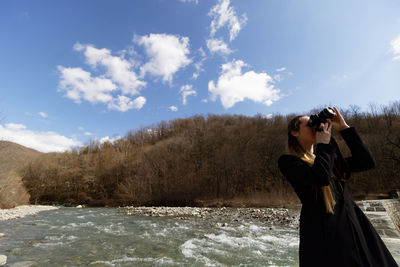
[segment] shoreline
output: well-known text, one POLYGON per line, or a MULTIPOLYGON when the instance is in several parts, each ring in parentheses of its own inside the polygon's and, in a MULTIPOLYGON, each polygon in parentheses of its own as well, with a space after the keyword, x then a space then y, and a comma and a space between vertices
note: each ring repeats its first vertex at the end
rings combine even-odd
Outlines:
MULTIPOLYGON (((126 206, 124 207, 115 207, 119 213, 126 215, 154 217, 174 217, 179 220, 194 219, 200 219, 209 220, 223 224, 235 224, 245 221, 252 222, 259 222, 271 225, 279 225, 299 228, 300 206, 286 207, 217 207, 181 207, 159 206, 126 206)), ((398 205, 399 200, 380 200, 354 201, 364 212, 377 211, 385 211, 396 228, 397 231, 400 235, 399 225, 400 212, 397 206, 395 209, 392 207, 398 205), (375 207, 369 207, 369 202, 382 202, 378 210, 378 203, 371 204, 375 207)), ((35 215, 41 211, 56 210, 63 206, 41 205, 22 205, 9 209, 0 209, 0 222, 24 217, 28 215, 35 215)), ((83 205, 79 205, 74 208, 83 208, 83 205)))
MULTIPOLYGON (((246 207, 239 208, 233 207, 180 207, 158 206, 141 206, 137 207, 129 206, 124 207, 117 207, 118 212, 127 215, 134 215, 152 217, 174 217, 180 220, 184 220, 192 218, 202 219, 216 221, 222 225, 234 224, 246 221, 262 222, 271 225, 283 225, 291 227, 298 228, 299 218, 299 213, 296 208, 280 208, 276 207, 272 208, 246 207)), ((55 210, 60 208, 59 206, 41 205, 22 205, 9 209, 0 209, 0 222, 21 218, 30 215, 35 215, 42 211, 55 210)), ((85 206, 79 205, 74 208, 82 208, 85 206)))
POLYGON ((145 206, 137 207, 129 206, 127 207, 122 207, 118 208, 118 211, 126 215, 136 216, 161 217, 174 217, 180 220, 184 220, 193 218, 216 221, 223 226, 238 223, 245 221, 251 222, 252 221, 265 223, 271 225, 279 225, 297 228, 299 227, 299 218, 300 214, 297 209, 277 208, 244 208, 222 207, 215 208, 207 207, 169 207, 163 206, 143 207, 145 206))
POLYGON ((22 205, 9 209, 0 209, 0 221, 5 221, 24 217, 28 215, 34 215, 42 211, 53 210, 58 209, 60 208, 55 206, 37 205, 22 205))

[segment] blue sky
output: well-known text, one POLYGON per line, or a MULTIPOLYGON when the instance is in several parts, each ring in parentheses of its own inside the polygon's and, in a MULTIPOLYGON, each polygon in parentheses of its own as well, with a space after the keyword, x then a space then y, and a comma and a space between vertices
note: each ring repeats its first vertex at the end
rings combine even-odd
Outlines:
POLYGON ((0 124, 0 137, 44 152, 60 151, 87 143, 92 138, 107 140, 125 136, 127 132, 164 121, 201 114, 243 114, 247 116, 306 112, 317 106, 330 105, 346 108, 350 105, 357 105, 366 111, 369 104, 386 105, 400 98, 400 1, 336 1, 198 0, 105 1, 101 0, 73 1, 60 0, 56 1, 2 0, 0 4, 0 110, 2 117, 0 124))

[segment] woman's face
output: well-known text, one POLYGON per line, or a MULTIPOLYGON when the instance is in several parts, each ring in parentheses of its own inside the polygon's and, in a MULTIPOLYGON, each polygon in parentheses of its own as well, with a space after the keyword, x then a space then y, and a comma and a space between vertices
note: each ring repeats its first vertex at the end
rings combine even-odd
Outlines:
POLYGON ((296 132, 292 132, 292 136, 293 134, 298 140, 301 144, 314 144, 316 141, 315 135, 316 133, 315 129, 308 126, 308 122, 310 118, 309 116, 304 116, 300 118, 300 120, 301 122, 299 126, 299 130, 296 132))

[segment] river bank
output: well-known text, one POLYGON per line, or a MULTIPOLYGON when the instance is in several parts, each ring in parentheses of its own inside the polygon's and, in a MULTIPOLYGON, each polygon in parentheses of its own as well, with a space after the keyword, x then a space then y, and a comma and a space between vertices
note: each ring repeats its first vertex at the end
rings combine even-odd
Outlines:
POLYGON ((128 215, 139 215, 153 217, 164 217, 168 216, 175 217, 180 220, 195 218, 210 220, 223 226, 226 225, 242 223, 243 221, 250 222, 255 221, 264 223, 268 225, 277 225, 286 226, 294 228, 298 228, 299 222, 299 215, 300 208, 296 209, 276 208, 239 208, 223 207, 219 208, 179 207, 123 207, 118 209, 119 212, 128 215))
POLYGON ((4 221, 14 219, 21 218, 28 215, 34 215, 38 213, 38 212, 57 209, 59 208, 55 206, 35 205, 21 205, 23 206, 18 206, 14 208, 8 209, 0 209, 0 221, 4 221))
MULTIPOLYGON (((179 220, 195 218, 216 221, 221 225, 236 224, 244 221, 251 222, 260 222, 269 225, 280 225, 295 228, 299 227, 300 206, 294 206, 291 208, 246 208, 220 207, 171 207, 161 206, 143 207, 145 206, 137 207, 130 206, 126 207, 121 207, 117 208, 118 212, 127 215, 135 215, 151 217, 175 217, 179 220)), ((382 211, 386 213, 394 225, 393 230, 399 235, 399 221, 400 213, 397 206, 396 210, 391 206, 396 206, 400 203, 398 199, 394 200, 376 200, 356 201, 357 205, 366 213, 373 211, 382 211)), ((0 221, 3 221, 20 218, 30 215, 34 215, 42 211, 46 211, 60 208, 56 206, 44 205, 24 205, 9 209, 0 209, 0 221)), ((374 219, 370 218, 371 222, 374 219)), ((83 206, 76 206, 79 208, 83 206)))

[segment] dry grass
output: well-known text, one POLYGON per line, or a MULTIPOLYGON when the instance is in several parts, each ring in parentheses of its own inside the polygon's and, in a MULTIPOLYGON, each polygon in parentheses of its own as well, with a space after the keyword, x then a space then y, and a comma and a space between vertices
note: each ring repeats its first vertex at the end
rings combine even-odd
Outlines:
POLYGON ((5 208, 12 208, 19 205, 29 204, 29 195, 19 176, 13 171, 1 178, 0 176, 0 208, 4 209, 5 208))
POLYGON ((0 208, 12 208, 19 205, 29 204, 29 195, 18 173, 20 169, 33 159, 42 154, 42 153, 11 142, 4 141, 0 141, 0 208))

